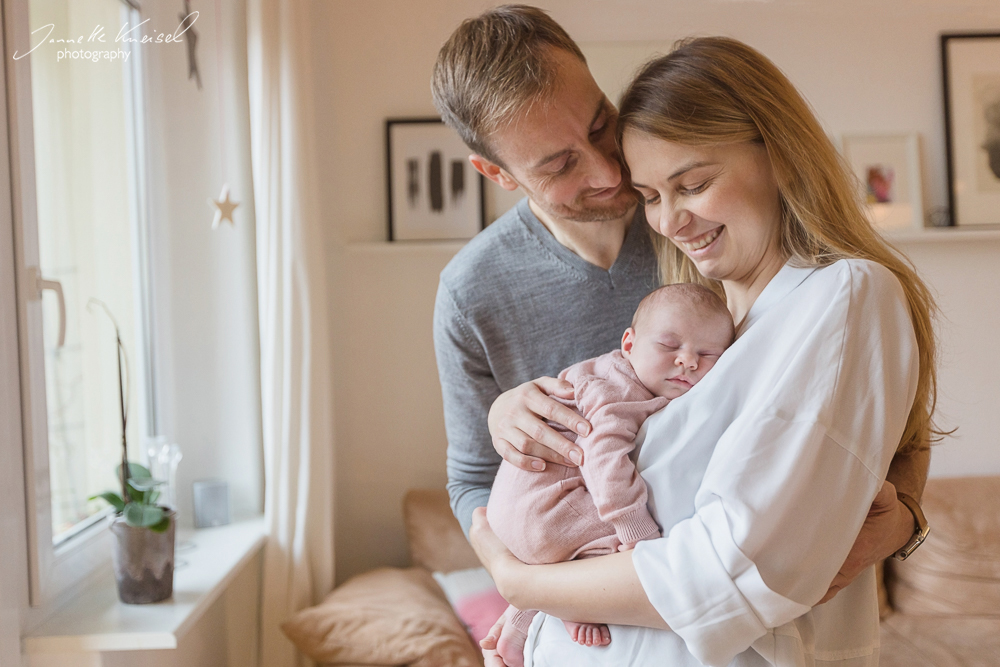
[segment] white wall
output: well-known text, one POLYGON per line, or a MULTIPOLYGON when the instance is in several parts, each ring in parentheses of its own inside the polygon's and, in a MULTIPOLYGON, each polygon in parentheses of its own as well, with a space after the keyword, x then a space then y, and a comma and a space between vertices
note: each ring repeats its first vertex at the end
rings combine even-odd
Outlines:
POLYGON ((907 243, 900 244, 936 293, 940 310, 937 333, 941 341, 941 358, 939 366, 939 400, 937 414, 939 426, 945 429, 958 428, 954 436, 947 438, 932 452, 931 476, 972 476, 1000 474, 1000 335, 1000 300, 997 295, 1000 284, 1000 239, 987 242, 944 241, 932 245, 907 243))
MULTIPOLYGON (((430 331, 436 275, 457 248, 445 244, 393 249, 355 244, 386 239, 383 121, 392 116, 434 115, 428 79, 438 49, 459 22, 494 3, 457 0, 418 3, 405 0, 318 0, 313 6, 320 155, 333 295, 338 461, 337 490, 337 571, 339 580, 370 567, 407 561, 398 504, 406 487, 444 485, 445 440, 430 331)), ((772 58, 811 101, 829 132, 918 132, 922 136, 925 189, 929 207, 946 204, 945 160, 938 33, 951 31, 1000 29, 1000 6, 993 0, 885 0, 878 2, 737 2, 689 0, 552 0, 540 3, 584 46, 599 70, 602 52, 630 48, 607 42, 629 42, 637 54, 691 34, 727 34, 746 41, 772 58)), ((941 413, 945 425, 959 425, 958 437, 935 452, 932 474, 1000 474, 1000 450, 995 433, 1000 432, 1000 412, 994 408, 1000 395, 1000 352, 992 342, 1000 321, 994 287, 1000 283, 1000 244, 947 243, 906 247, 940 296, 942 312, 950 320, 942 325, 941 413)), ((601 71, 600 80, 611 81, 617 72, 601 71)), ((502 211, 509 197, 494 207, 502 211)))

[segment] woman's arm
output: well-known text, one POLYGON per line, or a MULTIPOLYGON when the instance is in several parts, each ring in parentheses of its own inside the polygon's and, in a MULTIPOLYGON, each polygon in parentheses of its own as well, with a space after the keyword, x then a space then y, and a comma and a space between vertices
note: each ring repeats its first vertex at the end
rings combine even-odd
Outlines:
MULTIPOLYGON (((589 424, 573 411, 549 397, 566 393, 566 382, 552 378, 541 378, 503 393, 490 409, 489 422, 494 448, 505 460, 522 469, 532 470, 534 465, 545 465, 539 459, 571 465, 560 453, 567 455, 574 451, 582 453, 580 449, 547 426, 540 415, 574 428, 589 431, 589 424)), ((819 604, 827 602, 848 585, 863 571, 890 556, 904 546, 916 530, 912 514, 896 497, 896 489, 920 500, 926 481, 930 458, 929 449, 908 455, 896 455, 892 461, 887 477, 888 486, 883 488, 872 504, 867 518, 845 561, 819 604)))
POLYGON ((820 604, 825 603, 853 581, 861 572, 892 555, 904 546, 913 535, 916 527, 912 512, 896 498, 896 490, 919 500, 926 482, 930 459, 930 450, 925 450, 906 455, 897 454, 891 462, 886 482, 873 503, 865 522, 847 558, 820 604))
POLYGON ((470 540, 484 566, 491 574, 501 595, 513 606, 524 609, 537 609, 556 617, 581 622, 634 625, 666 630, 670 629, 649 601, 636 573, 631 551, 594 558, 544 565, 527 565, 516 559, 493 532, 487 523, 485 507, 474 511, 470 540))

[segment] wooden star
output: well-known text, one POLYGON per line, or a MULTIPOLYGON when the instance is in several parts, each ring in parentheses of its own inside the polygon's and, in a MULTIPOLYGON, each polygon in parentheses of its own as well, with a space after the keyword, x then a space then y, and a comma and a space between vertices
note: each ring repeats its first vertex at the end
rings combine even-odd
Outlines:
POLYGON ((222 221, 228 221, 232 226, 234 223, 232 216, 233 212, 240 203, 231 201, 229 197, 229 186, 227 183, 222 186, 222 191, 218 200, 209 199, 209 205, 216 208, 215 214, 212 225, 212 229, 216 229, 222 221))

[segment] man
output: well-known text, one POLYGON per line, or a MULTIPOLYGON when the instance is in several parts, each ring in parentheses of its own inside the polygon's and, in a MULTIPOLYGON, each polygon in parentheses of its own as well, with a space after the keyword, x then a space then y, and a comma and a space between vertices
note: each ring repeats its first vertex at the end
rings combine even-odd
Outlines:
MULTIPOLYGON (((547 465, 540 459, 572 465, 583 452, 542 423, 539 414, 581 432, 589 427, 576 415, 547 396, 560 391, 558 380, 531 381, 535 378, 555 375, 564 367, 615 348, 641 298, 656 286, 656 260, 647 225, 622 166, 613 135, 617 112, 593 80, 581 51, 564 30, 540 9, 508 4, 463 22, 441 49, 431 82, 435 103, 445 121, 459 133, 473 152, 470 161, 481 174, 508 190, 521 187, 528 196, 468 244, 442 272, 434 317, 434 335, 444 402, 448 447, 449 491, 453 510, 467 534, 474 508, 485 505, 500 461, 486 424, 491 405, 502 392, 516 388, 534 414, 501 406, 493 415, 514 436, 498 444, 506 459, 524 469, 547 465)), ((913 517, 888 484, 878 496, 865 526, 827 597, 831 596, 869 566, 904 546, 914 533, 913 517)), ((926 477, 929 453, 895 459, 888 478, 908 494, 919 499, 926 477)))

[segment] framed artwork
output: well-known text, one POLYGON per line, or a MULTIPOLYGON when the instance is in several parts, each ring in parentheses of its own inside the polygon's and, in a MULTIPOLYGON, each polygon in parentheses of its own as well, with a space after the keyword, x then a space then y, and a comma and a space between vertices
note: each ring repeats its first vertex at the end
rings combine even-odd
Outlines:
POLYGON ((886 230, 923 229, 924 223, 918 136, 914 134, 895 135, 845 135, 842 139, 843 153, 862 185, 870 220, 879 229, 886 230))
POLYGON ((941 34, 944 101, 951 224, 961 226, 1000 225, 1000 33, 941 34))
POLYGON ((438 118, 387 119, 386 123, 389 241, 470 239, 483 229, 485 220, 484 201, 484 179, 469 162, 470 151, 455 131, 448 127, 438 118))

